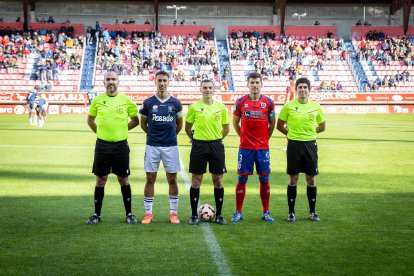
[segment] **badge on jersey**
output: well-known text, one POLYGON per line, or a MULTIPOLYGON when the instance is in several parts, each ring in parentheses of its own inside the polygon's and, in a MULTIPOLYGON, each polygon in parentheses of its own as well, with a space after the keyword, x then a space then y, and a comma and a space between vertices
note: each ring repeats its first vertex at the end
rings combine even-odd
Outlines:
POLYGON ((262 108, 266 108, 266 103, 265 102, 261 102, 261 106, 262 108))

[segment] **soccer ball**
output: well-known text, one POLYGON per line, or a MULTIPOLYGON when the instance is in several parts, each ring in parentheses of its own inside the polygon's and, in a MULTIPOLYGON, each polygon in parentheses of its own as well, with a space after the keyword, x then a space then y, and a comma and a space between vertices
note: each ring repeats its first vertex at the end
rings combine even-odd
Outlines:
POLYGON ((200 220, 206 222, 208 222, 213 221, 213 220, 215 216, 215 210, 211 205, 207 204, 202 204, 198 209, 198 215, 200 220))

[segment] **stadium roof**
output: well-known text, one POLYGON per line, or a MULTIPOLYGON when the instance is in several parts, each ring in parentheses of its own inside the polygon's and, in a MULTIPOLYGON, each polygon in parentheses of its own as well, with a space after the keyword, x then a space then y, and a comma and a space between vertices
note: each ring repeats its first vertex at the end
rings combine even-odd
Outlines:
MULTIPOLYGON (((311 3, 318 4, 389 4, 390 12, 391 16, 397 11, 403 8, 403 20, 404 32, 407 31, 411 8, 413 0, 343 0, 316 0, 311 3)), ((296 4, 301 3, 309 4, 309 1, 299 0, 255 0, 253 3, 273 3, 273 13, 277 15, 280 11, 281 19, 281 28, 284 29, 285 13, 287 5, 294 3, 296 4)), ((24 28, 28 29, 28 6, 35 8, 36 0, 23 0, 24 18, 24 28)), ((171 3, 171 0, 153 0, 155 8, 156 17, 158 17, 158 6, 163 3, 171 3)), ((228 0, 224 3, 252 3, 253 0, 228 0)), ((223 3, 223 1, 212 0, 214 1, 203 0, 204 2, 211 3, 223 3)), ((143 0, 126 0, 133 2, 143 2, 147 3, 153 1, 143 0)), ((201 2, 200 0, 188 1, 177 1, 182 3, 201 2)), ((100 2, 108 1, 115 2, 112 0, 93 0, 91 1, 100 2)), ((156 27, 158 30, 158 18, 156 21, 156 27)), ((78 0, 74 0, 75 3, 78 0)))

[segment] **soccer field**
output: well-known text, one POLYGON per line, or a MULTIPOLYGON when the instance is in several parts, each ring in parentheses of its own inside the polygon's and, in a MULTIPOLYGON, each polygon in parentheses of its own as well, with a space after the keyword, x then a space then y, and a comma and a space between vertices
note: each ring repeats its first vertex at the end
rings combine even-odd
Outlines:
MULTIPOLYGON (((273 225, 262 221, 258 179, 256 175, 250 176, 244 207, 244 220, 236 224, 229 222, 235 207, 234 189, 237 178, 236 174, 238 139, 233 129, 225 140, 228 173, 225 176, 225 199, 222 213, 229 223, 225 226, 206 223, 196 226, 186 224, 191 213, 188 192, 188 164, 190 144, 183 131, 178 138, 183 171, 178 177, 180 192, 179 215, 182 221, 180 225, 169 224, 168 186, 162 169, 155 186, 154 221, 151 225, 129 225, 124 222, 124 211, 120 189, 115 176, 111 175, 106 187, 102 213, 102 223, 95 225, 85 225, 85 221, 93 212, 94 177, 91 173, 95 136, 86 124, 86 115, 49 115, 44 128, 29 127, 27 115, 0 115, 0 275, 103 274, 170 275, 354 275, 413 274, 414 242, 414 115, 327 115, 327 130, 318 137, 319 153, 318 199, 316 209, 322 220, 318 224, 307 219, 308 206, 304 176, 300 177, 296 208, 297 222, 286 223, 287 211, 286 188, 287 184, 285 150, 286 139, 276 131, 271 139, 271 212, 276 221, 273 225)), ((133 212, 140 221, 144 213, 143 196, 145 177, 143 166, 145 135, 139 127, 130 132, 129 142, 131 149, 131 184, 133 196, 133 212)), ((201 190, 200 202, 214 205, 213 188, 210 178, 206 173, 201 190)))

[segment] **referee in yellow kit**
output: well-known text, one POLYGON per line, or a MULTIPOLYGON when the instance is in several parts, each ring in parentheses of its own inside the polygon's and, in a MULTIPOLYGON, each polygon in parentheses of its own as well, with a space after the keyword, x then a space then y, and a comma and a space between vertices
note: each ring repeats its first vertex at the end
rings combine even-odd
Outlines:
POLYGON ((126 222, 130 224, 136 224, 137 222, 131 211, 131 189, 129 183, 130 168, 129 165, 129 155, 130 149, 127 141, 128 135, 128 130, 132 129, 139 125, 138 112, 136 104, 127 96, 118 92, 119 79, 117 74, 113 71, 107 71, 104 77, 104 84, 106 89, 106 93, 101 94, 94 99, 91 104, 87 121, 88 125, 97 136, 94 159, 93 168, 92 172, 96 175, 96 184, 94 196, 95 214, 90 217, 86 224, 95 224, 101 221, 101 211, 104 195, 104 188, 108 178, 108 174, 112 172, 117 175, 117 178, 120 185, 126 212, 126 222))
POLYGON ((192 141, 192 147, 190 155, 190 161, 189 172, 192 173, 192 181, 190 191, 190 198, 192 213, 189 223, 191 225, 197 225, 199 221, 197 213, 197 209, 200 191, 203 175, 206 171, 207 163, 209 164, 209 170, 212 175, 212 179, 214 187, 214 194, 216 205, 216 223, 225 226, 226 222, 221 214, 224 194, 223 181, 223 174, 227 172, 225 165, 225 152, 222 140, 229 132, 229 120, 227 110, 224 104, 213 100, 213 94, 215 90, 214 83, 212 80, 205 79, 201 81, 200 88, 203 99, 191 105, 186 117, 185 131, 192 141))

